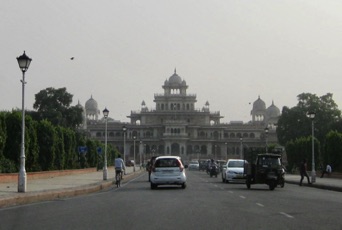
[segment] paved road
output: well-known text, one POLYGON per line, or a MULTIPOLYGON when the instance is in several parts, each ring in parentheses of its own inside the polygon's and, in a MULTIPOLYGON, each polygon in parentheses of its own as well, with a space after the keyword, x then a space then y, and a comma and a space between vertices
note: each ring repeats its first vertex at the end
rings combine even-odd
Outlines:
MULTIPOLYGON (((114 185, 112 183, 114 180, 114 170, 109 167, 108 176, 108 180, 104 182, 102 171, 95 171, 90 173, 78 174, 74 174, 66 176, 57 176, 44 179, 38 179, 28 180, 27 191, 26 193, 17 193, 17 181, 4 183, 0 183, 0 208, 9 206, 26 204, 36 202, 55 199, 68 197, 90 193, 109 188, 114 185)), ((340 191, 342 192, 342 179, 330 178, 324 177, 326 178, 317 178, 315 184, 311 185, 311 187, 329 190, 340 191)), ((286 182, 290 184, 299 184, 300 175, 286 175, 286 182)), ((142 172, 139 168, 136 168, 136 172, 134 173, 133 167, 127 167, 126 172, 127 173, 126 177, 129 178, 142 172)), ((308 186, 304 181, 303 186, 308 186)))
POLYGON ((266 185, 255 185, 249 191, 244 184, 228 184, 222 183, 220 178, 211 178, 203 172, 191 171, 188 175, 188 185, 185 190, 178 187, 163 187, 156 190, 151 190, 148 182, 146 173, 137 174, 125 180, 123 186, 119 189, 112 187, 103 191, 87 195, 0 209, 1 222, 0 229, 103 229, 107 228, 116 229, 220 229, 228 228, 234 229, 342 229, 342 225, 340 221, 340 212, 342 205, 342 197, 340 192, 331 191, 304 186, 300 187, 296 184, 286 184, 284 188, 277 188, 271 192, 266 185))

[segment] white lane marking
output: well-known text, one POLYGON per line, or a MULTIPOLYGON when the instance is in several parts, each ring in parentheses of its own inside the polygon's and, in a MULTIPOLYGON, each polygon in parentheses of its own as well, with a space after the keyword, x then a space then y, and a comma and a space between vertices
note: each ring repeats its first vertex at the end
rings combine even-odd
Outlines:
POLYGON ((289 218, 294 218, 294 217, 284 212, 281 212, 279 213, 289 218))
POLYGON ((231 191, 227 191, 232 194, 235 192, 231 191))
POLYGON ((262 207, 264 207, 264 205, 260 203, 255 203, 259 206, 262 207))
POLYGON ((241 195, 240 198, 245 199, 246 199, 246 197, 241 195))

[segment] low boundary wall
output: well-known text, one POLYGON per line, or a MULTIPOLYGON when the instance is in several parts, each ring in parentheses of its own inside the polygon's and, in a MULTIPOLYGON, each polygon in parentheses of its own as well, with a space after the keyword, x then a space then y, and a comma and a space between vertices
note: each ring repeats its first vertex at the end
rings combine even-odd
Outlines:
MULTIPOLYGON (((94 172, 98 169, 95 168, 88 168, 84 169, 66 170, 42 171, 38 172, 27 172, 27 180, 41 179, 54 177, 70 175, 74 174, 78 174, 94 172)), ((17 182, 19 173, 1 173, 0 176, 0 183, 17 182)))

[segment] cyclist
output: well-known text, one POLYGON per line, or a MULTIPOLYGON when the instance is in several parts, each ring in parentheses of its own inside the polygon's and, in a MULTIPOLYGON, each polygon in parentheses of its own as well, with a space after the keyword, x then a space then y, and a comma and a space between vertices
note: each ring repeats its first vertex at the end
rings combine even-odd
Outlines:
POLYGON ((121 180, 122 178, 122 173, 124 169, 125 171, 125 165, 123 159, 122 160, 120 153, 115 160, 114 164, 115 170, 115 179, 117 175, 117 174, 121 174, 121 180))

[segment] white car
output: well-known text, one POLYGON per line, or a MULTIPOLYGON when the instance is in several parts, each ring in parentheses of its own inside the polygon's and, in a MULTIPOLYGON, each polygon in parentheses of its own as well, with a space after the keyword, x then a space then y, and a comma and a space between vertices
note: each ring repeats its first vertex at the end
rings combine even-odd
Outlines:
POLYGON ((244 170, 245 164, 249 163, 245 160, 239 159, 229 159, 227 163, 223 168, 222 175, 222 182, 226 183, 233 182, 237 182, 237 181, 241 182, 245 182, 246 177, 246 173, 244 170))
POLYGON ((186 182, 187 178, 186 176, 185 167, 182 162, 181 158, 178 156, 161 156, 156 158, 151 170, 150 181, 151 189, 155 189, 160 185, 181 185, 182 189, 186 188, 186 182))
POLYGON ((191 161, 188 166, 188 170, 199 170, 199 162, 197 161, 191 161))

